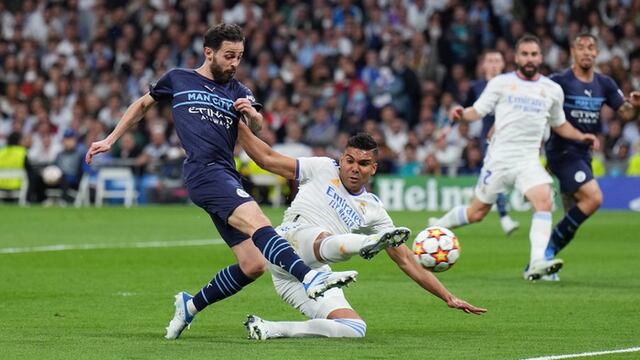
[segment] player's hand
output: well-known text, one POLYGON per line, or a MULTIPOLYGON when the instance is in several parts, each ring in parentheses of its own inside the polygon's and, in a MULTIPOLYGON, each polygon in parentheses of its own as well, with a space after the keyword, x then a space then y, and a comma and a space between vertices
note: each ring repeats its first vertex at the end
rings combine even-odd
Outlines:
POLYGON ((599 150, 600 146, 600 143, 598 138, 594 134, 586 133, 583 135, 583 139, 582 141, 586 143, 589 143, 594 150, 599 150))
POLYGON ((449 119, 452 121, 459 121, 463 119, 463 115, 464 109, 462 106, 456 105, 451 108, 449 112, 449 119))
POLYGON ((250 119, 251 119, 258 115, 258 114, 257 110, 253 107, 251 101, 245 98, 239 98, 233 104, 235 109, 243 115, 250 119))
POLYGON ((470 304, 463 300, 459 299, 455 297, 453 297, 447 301, 447 305, 451 308, 462 310, 466 313, 471 314, 480 315, 486 312, 487 309, 474 306, 470 304))
POLYGON ((636 108, 640 108, 640 91, 632 91, 629 95, 629 96, 626 100, 630 103, 636 108))
POLYGON ((87 164, 91 164, 94 156, 101 153, 107 152, 111 150, 111 143, 105 139, 104 140, 93 142, 90 147, 86 154, 85 159, 85 160, 87 164))

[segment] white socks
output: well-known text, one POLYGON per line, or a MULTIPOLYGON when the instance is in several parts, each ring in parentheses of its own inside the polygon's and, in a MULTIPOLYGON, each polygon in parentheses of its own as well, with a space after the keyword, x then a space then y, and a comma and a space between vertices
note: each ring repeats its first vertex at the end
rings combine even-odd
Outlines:
POLYGON ((338 235, 333 235, 323 239, 319 249, 320 255, 324 261, 331 263, 346 261, 354 255, 357 255, 363 246, 368 244, 369 236, 358 234, 342 234, 338 235))
POLYGON ((552 217, 551 212, 541 211, 533 213, 529 237, 530 237, 531 248, 530 259, 530 265, 537 261, 544 259, 544 253, 550 237, 552 228, 552 217))
POLYGON ((306 321, 289 322, 281 321, 276 322, 263 320, 267 330, 268 338, 289 337, 364 337, 366 332, 366 324, 363 320, 355 319, 313 319, 306 321))
POLYGON ((469 223, 467 214, 467 210, 468 206, 456 206, 447 213, 444 216, 437 220, 435 224, 430 222, 429 226, 436 225, 442 226, 448 228, 455 228, 469 223))

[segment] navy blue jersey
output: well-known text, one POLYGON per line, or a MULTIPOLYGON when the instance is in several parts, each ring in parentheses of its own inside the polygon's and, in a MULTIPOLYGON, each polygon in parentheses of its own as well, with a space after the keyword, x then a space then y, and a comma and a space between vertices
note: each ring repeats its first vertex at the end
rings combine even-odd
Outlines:
MULTIPOLYGON (((240 98, 246 98, 250 100, 255 108, 261 109, 261 105, 257 103, 251 91, 237 80, 233 79, 223 85, 199 74, 193 69, 172 69, 161 77, 156 83, 150 86, 150 95, 157 101, 170 101, 172 106, 172 114, 177 134, 186 153, 185 167, 192 164, 196 167, 213 165, 235 171, 233 152, 237 137, 237 130, 240 113, 235 110, 233 103, 240 98)), ((189 180, 191 172, 185 169, 185 179, 189 180)))
MULTIPOLYGON (((464 107, 468 107, 472 106, 479 97, 487 85, 488 81, 484 79, 479 79, 472 82, 464 107)), ((482 128, 480 136, 480 140, 482 144, 483 155, 486 149, 485 143, 489 132, 495 121, 495 115, 491 113, 482 118, 482 128)))
MULTIPOLYGON (((602 125, 600 121, 600 111, 604 103, 617 111, 624 102, 624 97, 614 80, 607 76, 595 72, 593 80, 589 83, 583 82, 576 78, 573 72, 570 68, 560 73, 554 74, 550 78, 562 87, 565 97, 563 108, 567 120, 576 128, 584 133, 596 134, 602 132, 602 125)), ((552 132, 549 140, 546 145, 546 152, 554 152, 575 151, 579 153, 589 153, 589 145, 564 138, 552 132)))

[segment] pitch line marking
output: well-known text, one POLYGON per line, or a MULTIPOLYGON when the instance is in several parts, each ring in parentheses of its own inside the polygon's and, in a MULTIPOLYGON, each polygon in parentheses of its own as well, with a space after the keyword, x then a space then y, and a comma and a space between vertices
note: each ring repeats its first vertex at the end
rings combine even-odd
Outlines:
POLYGON ((630 348, 621 349, 615 350, 611 350, 592 352, 588 352, 572 354, 560 355, 554 355, 522 359, 523 360, 552 360, 573 358, 584 357, 590 357, 604 355, 621 353, 640 352, 640 347, 632 347, 630 348))
POLYGON ((76 250, 116 249, 126 249, 131 248, 135 249, 148 248, 186 247, 213 245, 219 245, 225 243, 221 238, 214 239, 179 240, 173 241, 156 241, 125 243, 111 243, 77 244, 60 244, 39 246, 27 247, 18 247, 0 248, 0 254, 14 254, 25 253, 48 252, 76 250))

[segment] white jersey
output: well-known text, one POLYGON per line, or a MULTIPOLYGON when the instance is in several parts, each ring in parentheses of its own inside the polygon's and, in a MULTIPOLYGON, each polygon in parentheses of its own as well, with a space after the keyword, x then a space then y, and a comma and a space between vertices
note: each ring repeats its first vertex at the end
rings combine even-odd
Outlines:
POLYGON ((283 223, 300 222, 320 227, 333 234, 359 233, 366 234, 372 234, 393 227, 393 223, 378 197, 368 192, 363 188, 359 194, 351 194, 342 184, 339 177, 339 165, 332 159, 323 157, 297 158, 296 178, 300 181, 299 190, 294 200, 285 213, 283 223))
POLYGON ((557 83, 542 75, 536 81, 524 80, 513 73, 503 74, 491 79, 473 107, 481 117, 494 112, 495 116, 495 132, 492 138, 485 161, 493 168, 508 168, 515 164, 534 162, 538 162, 539 152, 545 131, 548 125, 555 127, 559 126, 566 121, 563 109, 564 95, 562 89, 557 83))

